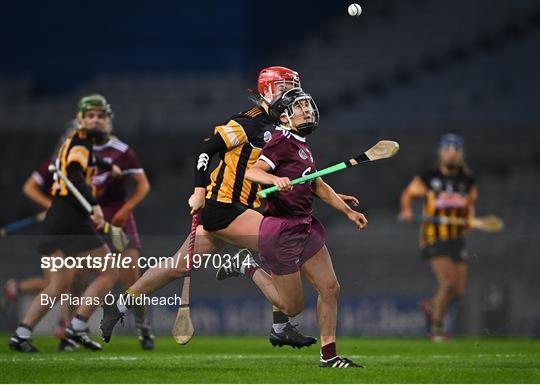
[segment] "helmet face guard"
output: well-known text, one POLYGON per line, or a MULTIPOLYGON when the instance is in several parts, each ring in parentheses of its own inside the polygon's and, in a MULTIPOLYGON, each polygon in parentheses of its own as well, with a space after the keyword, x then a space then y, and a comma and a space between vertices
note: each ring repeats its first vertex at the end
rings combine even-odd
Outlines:
POLYGON ((299 74, 297 72, 285 67, 277 66, 263 68, 259 73, 258 82, 258 91, 263 100, 270 104, 284 92, 289 89, 301 87, 299 74))
POLYGON ((276 123, 281 124, 281 115, 285 115, 291 122, 297 113, 298 113, 295 109, 301 108, 302 114, 310 113, 311 120, 297 125, 295 128, 299 133, 300 135, 305 136, 311 134, 318 127, 319 121, 319 111, 312 97, 299 88, 294 88, 283 93, 269 108, 269 115, 276 123))

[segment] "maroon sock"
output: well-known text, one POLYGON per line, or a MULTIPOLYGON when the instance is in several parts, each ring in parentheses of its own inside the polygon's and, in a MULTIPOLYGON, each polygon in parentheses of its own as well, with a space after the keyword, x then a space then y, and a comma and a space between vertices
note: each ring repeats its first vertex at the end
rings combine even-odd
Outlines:
POLYGON ((244 274, 248 276, 252 279, 253 279, 253 276, 255 273, 260 267, 258 266, 251 265, 245 267, 244 274))
POLYGON ((326 361, 333 358, 337 356, 336 349, 336 344, 337 343, 333 342, 328 344, 321 347, 321 358, 326 361))

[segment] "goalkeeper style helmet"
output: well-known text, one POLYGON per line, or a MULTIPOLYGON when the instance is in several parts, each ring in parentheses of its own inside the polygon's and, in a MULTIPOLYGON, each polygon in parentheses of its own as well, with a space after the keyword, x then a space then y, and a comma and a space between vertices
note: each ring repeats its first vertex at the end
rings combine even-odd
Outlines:
POLYGON ((309 113, 310 118, 306 122, 299 124, 295 127, 302 136, 310 135, 318 126, 319 122, 319 111, 312 97, 300 88, 293 88, 281 94, 281 96, 273 103, 269 106, 269 116, 279 125, 281 116, 284 115, 290 120, 292 120, 298 111, 295 112, 295 107, 300 108, 303 114, 309 113))

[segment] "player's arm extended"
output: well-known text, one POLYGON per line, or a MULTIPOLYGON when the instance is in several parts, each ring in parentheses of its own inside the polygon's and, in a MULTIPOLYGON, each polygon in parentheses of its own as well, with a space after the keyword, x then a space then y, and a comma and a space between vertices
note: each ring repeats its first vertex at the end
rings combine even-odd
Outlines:
POLYGON ((357 225, 358 229, 362 230, 366 228, 368 222, 364 215, 355 211, 351 209, 339 195, 335 192, 331 186, 324 182, 322 178, 318 177, 320 178, 315 179, 314 185, 315 193, 320 199, 346 216, 353 222, 357 225))
POLYGON ((476 186, 477 185, 473 185, 470 190, 467 197, 467 202, 468 214, 469 220, 472 220, 475 216, 475 204, 478 198, 478 190, 476 186))
POLYGON ((143 171, 142 173, 135 173, 131 174, 131 176, 135 182, 135 188, 132 194, 125 202, 120 209, 116 212, 111 221, 112 224, 116 226, 123 227, 133 209, 145 198, 148 193, 150 189, 150 185, 146 176, 143 171))
POLYGON ((188 201, 192 214, 205 206, 205 195, 206 191, 208 167, 209 167, 212 157, 218 153, 227 151, 227 147, 222 137, 216 133, 212 137, 205 139, 195 157, 194 168, 194 191, 188 201))
POLYGON ((405 221, 408 222, 412 221, 413 217, 412 207, 411 202, 413 198, 422 197, 427 193, 427 187, 419 176, 415 176, 413 179, 402 193, 400 200, 400 218, 405 221))
POLYGON ((275 185, 279 191, 288 191, 292 189, 291 183, 289 177, 281 177, 274 175, 268 172, 272 169, 270 164, 263 160, 259 159, 252 167, 247 170, 245 177, 252 182, 265 185, 275 185))
POLYGON ((50 198, 42 192, 41 187, 31 175, 25 182, 23 186, 23 193, 31 200, 46 209, 48 209, 52 202, 50 198))

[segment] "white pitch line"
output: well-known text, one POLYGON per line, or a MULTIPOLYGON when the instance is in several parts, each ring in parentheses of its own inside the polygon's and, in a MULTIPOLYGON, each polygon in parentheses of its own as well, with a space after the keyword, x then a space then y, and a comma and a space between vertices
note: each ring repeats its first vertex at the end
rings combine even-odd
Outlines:
MULTIPOLYGON (((181 362, 185 360, 234 360, 251 359, 292 360, 312 360, 311 356, 301 356, 294 354, 212 354, 208 355, 204 354, 186 354, 177 353, 170 355, 162 356, 158 357, 160 361, 168 361, 181 362)), ((79 355, 76 357, 68 357, 64 356, 60 357, 55 356, 49 357, 0 357, 0 362, 48 362, 52 361, 61 362, 72 362, 77 361, 81 362, 88 361, 134 361, 145 360, 147 357, 129 356, 111 356, 107 355, 94 357, 79 355)), ((461 359, 469 357, 480 358, 487 358, 491 357, 502 358, 525 358, 530 356, 520 353, 512 354, 490 353, 478 353, 480 354, 466 355, 459 354, 453 355, 428 355, 427 357, 438 359, 460 358, 461 359)), ((414 355, 409 356, 399 355, 348 355, 346 356, 355 359, 370 360, 368 359, 383 360, 407 359, 412 360, 422 357, 414 355)))

